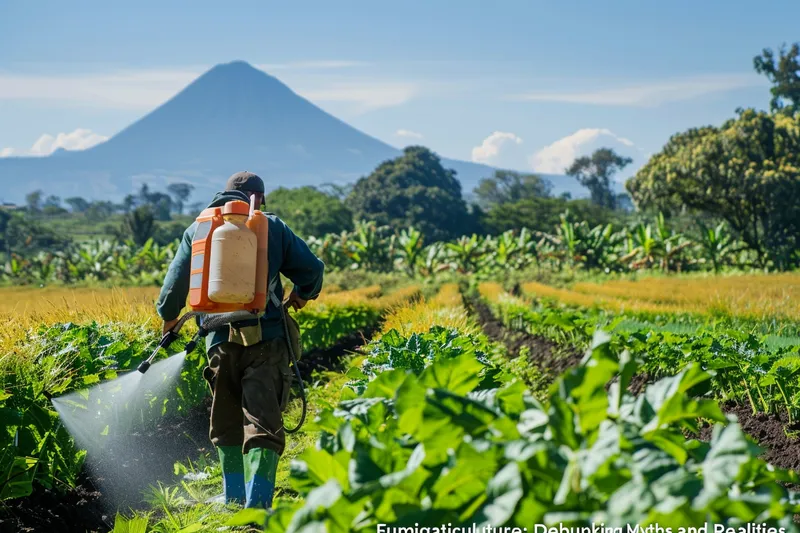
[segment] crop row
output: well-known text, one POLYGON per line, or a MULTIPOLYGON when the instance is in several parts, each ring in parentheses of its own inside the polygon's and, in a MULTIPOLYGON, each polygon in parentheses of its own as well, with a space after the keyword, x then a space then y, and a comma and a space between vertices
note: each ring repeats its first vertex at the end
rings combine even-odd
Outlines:
POLYGON ((448 322, 455 313, 466 313, 458 301, 443 302, 419 303, 414 307, 422 325, 400 320, 405 332, 390 328, 369 345, 366 357, 354 360, 340 403, 320 411, 313 424, 320 438, 293 463, 291 482, 304 500, 292 503, 283 502, 273 514, 252 510, 241 511, 228 524, 265 523, 265 531, 375 531, 379 524, 398 526, 505 526, 528 527, 532 524, 588 526, 592 523, 621 527, 632 524, 674 527, 706 523, 732 526, 761 522, 795 531, 791 516, 800 509, 795 496, 778 483, 797 479, 793 473, 772 468, 757 458, 757 450, 746 438, 738 424, 726 418, 715 402, 701 397, 710 386, 712 375, 693 363, 653 384, 638 398, 627 393, 626 386, 637 371, 637 362, 602 334, 596 335, 584 363, 562 375, 542 401, 535 399, 519 380, 496 364, 492 346, 468 319, 465 332, 448 322), (716 422, 710 442, 685 439, 683 430, 697 431, 698 419, 716 422), (438 315, 445 324, 432 323, 438 315))
MULTIPOLYGON (((561 271, 565 267, 608 272, 626 272, 651 269, 663 272, 718 269, 729 266, 747 266, 752 259, 722 226, 700 233, 700 239, 695 241, 685 234, 670 229, 661 215, 652 223, 640 223, 628 228, 615 228, 610 225, 590 226, 586 221, 576 221, 566 212, 553 232, 509 231, 497 236, 466 235, 454 241, 426 243, 423 235, 413 227, 399 231, 367 222, 359 222, 353 231, 308 238, 308 243, 313 252, 324 261, 329 271, 358 269, 379 272, 400 271, 412 276, 432 276, 445 271, 489 275, 533 266, 561 271)), ((127 284, 151 285, 160 283, 175 252, 177 242, 160 247, 150 239, 140 248, 131 241, 122 243, 98 242, 72 244, 66 250, 28 255, 12 254, 0 270, 0 278, 15 284, 31 284, 91 282, 119 282, 127 284)))
POLYGON ((753 412, 775 413, 786 412, 790 424, 800 416, 800 359, 797 345, 769 343, 767 336, 725 327, 697 328, 689 332, 671 331, 667 328, 659 328, 650 322, 626 320, 643 315, 608 312, 569 306, 552 299, 542 297, 545 293, 537 283, 522 287, 529 291, 526 297, 515 297, 503 291, 497 283, 481 283, 479 292, 498 318, 513 329, 546 336, 556 341, 584 346, 589 344, 599 328, 612 333, 610 341, 616 350, 627 349, 640 360, 640 369, 652 379, 675 374, 691 364, 711 373, 712 393, 721 401, 729 400, 749 405, 753 412))
MULTIPOLYGON (((24 338, 17 339, 11 351, 0 357, 0 450, 0 501, 29 495, 36 484, 46 487, 70 488, 74 486, 86 453, 78 450, 53 409, 50 398, 81 390, 126 375, 148 355, 157 342, 157 333, 145 324, 136 325, 92 322, 87 324, 62 323, 42 325, 29 330, 24 338)), ((419 294, 419 287, 411 286, 383 296, 379 287, 326 294, 295 315, 303 334, 304 351, 329 347, 354 331, 374 326, 383 311, 419 294)), ((197 350, 187 356, 176 387, 163 396, 150 398, 146 409, 157 416, 183 415, 200 402, 209 392, 201 376, 207 360, 202 342, 197 350)), ((188 340, 192 328, 188 327, 171 349, 180 351, 188 340)), ((118 409, 120 406, 102 406, 98 409, 118 409)))
POLYGON ((583 307, 598 307, 621 313, 628 312, 656 314, 683 314, 690 313, 715 317, 737 317, 753 320, 777 320, 790 321, 800 319, 800 307, 798 303, 800 279, 794 272, 781 274, 729 276, 723 277, 663 278, 607 281, 603 283, 575 283, 569 289, 553 287, 533 282, 523 284, 524 291, 536 297, 555 298, 565 303, 583 307))

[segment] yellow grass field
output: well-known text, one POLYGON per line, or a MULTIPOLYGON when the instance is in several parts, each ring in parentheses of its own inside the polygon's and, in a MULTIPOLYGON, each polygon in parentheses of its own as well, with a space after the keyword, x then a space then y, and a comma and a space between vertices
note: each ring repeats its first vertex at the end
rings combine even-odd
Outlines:
MULTIPOLYGON (((39 325, 70 322, 87 323, 94 321, 101 323, 120 323, 135 327, 143 326, 158 330, 161 326, 161 320, 156 312, 155 303, 159 293, 158 287, 119 288, 77 288, 57 287, 35 288, 30 287, 18 288, 0 288, 0 320, 5 324, 0 330, 0 356, 11 352, 15 344, 26 337, 31 328, 39 325)), ((308 309, 312 310, 319 306, 341 306, 362 304, 384 309, 401 304, 419 293, 419 286, 402 288, 384 295, 378 285, 343 292, 334 286, 323 290, 318 300, 310 302, 308 309)))
POLYGON ((522 288, 526 295, 544 298, 555 298, 567 304, 589 307, 595 306, 615 311, 656 312, 710 314, 761 320, 771 319, 786 320, 800 320, 800 274, 792 273, 779 274, 706 277, 647 278, 635 281, 619 280, 602 283, 577 283, 568 289, 559 289, 536 283, 525 283, 522 288))
MULTIPOLYGON (((463 301, 457 284, 444 284, 436 295, 428 300, 422 300, 397 307, 385 320, 382 333, 395 329, 403 336, 408 336, 414 333, 423 333, 428 331, 432 326, 437 325, 449 328, 455 328, 464 333, 476 333, 479 329, 466 312, 463 306, 463 301)), ((380 334, 374 337, 379 338, 380 334)))

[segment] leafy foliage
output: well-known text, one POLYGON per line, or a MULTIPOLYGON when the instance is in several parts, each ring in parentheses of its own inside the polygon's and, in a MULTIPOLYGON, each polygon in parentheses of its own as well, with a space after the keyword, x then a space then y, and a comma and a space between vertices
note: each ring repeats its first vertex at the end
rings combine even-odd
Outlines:
POLYGON ((623 391, 637 364, 624 352, 618 359, 605 337, 598 336, 585 363, 558 379, 544 404, 531 397, 519 382, 485 379, 492 369, 459 344, 441 343, 444 337, 459 338, 458 333, 434 329, 428 334, 403 339, 390 332, 374 347, 369 358, 382 362, 377 373, 335 408, 324 410, 314 423, 322 433, 316 449, 307 449, 293 465, 293 484, 306 498, 301 507, 281 510, 267 520, 266 530, 299 531, 309 527, 331 531, 373 531, 378 523, 400 526, 449 523, 520 527, 533 523, 587 526, 592 522, 621 527, 631 523, 682 525, 710 520, 732 526, 756 520, 793 529, 792 514, 798 510, 794 497, 776 482, 796 479, 795 474, 773 469, 757 458, 758 449, 747 440, 738 424, 727 420, 713 401, 695 398, 708 389, 710 375, 693 365, 659 382, 637 398, 623 391), (717 422, 711 442, 685 441, 682 430, 695 430, 698 417, 717 422))
POLYGON ((147 242, 153 235, 155 231, 155 218, 152 209, 148 206, 142 206, 125 215, 121 230, 121 234, 131 235, 134 242, 140 246, 147 242))
POLYGON ((596 333, 598 324, 605 324, 612 333, 610 341, 618 350, 627 349, 641 358, 641 370, 653 378, 672 375, 691 365, 711 373, 711 391, 718 399, 750 405, 754 414, 786 412, 790 421, 800 416, 800 382, 797 378, 800 368, 797 346, 768 347, 766 335, 760 335, 726 327, 706 328, 687 333, 656 329, 649 320, 653 317, 644 313, 610 313, 605 311, 574 308, 546 300, 538 300, 534 306, 507 296, 501 297, 488 283, 483 289, 487 301, 497 315, 512 328, 546 336, 558 341, 581 345, 588 344, 596 333), (627 317, 642 320, 633 327, 616 327, 627 317))
POLYGON ((537 197, 531 197, 514 202, 491 206, 483 217, 483 223, 489 233, 499 233, 526 227, 529 231, 550 232, 560 223, 560 216, 568 210, 576 219, 586 221, 591 227, 617 222, 619 218, 616 212, 599 206, 588 200, 568 200, 561 198, 537 197))
POLYGON ((438 156, 425 147, 413 146, 405 149, 402 156, 382 163, 368 176, 358 180, 348 198, 348 203, 357 218, 376 222, 380 226, 388 226, 396 228, 415 227, 430 241, 445 240, 462 234, 472 224, 462 195, 461 186, 453 171, 444 169, 438 156))
POLYGON ((660 209, 675 212, 685 207, 723 219, 757 255, 762 267, 769 261, 779 268, 789 268, 800 260, 797 254, 800 232, 800 173, 800 116, 775 115, 748 109, 719 127, 696 128, 673 136, 661 152, 655 155, 626 185, 639 207, 660 209))
POLYGON ((754 57, 754 67, 757 72, 766 76, 773 85, 771 89, 772 98, 770 104, 773 111, 783 110, 790 113, 795 110, 800 109, 800 43, 794 43, 788 51, 784 44, 779 51, 777 59, 772 49, 764 49, 761 55, 754 57))
POLYGON ((617 208, 617 199, 611 188, 611 180, 616 172, 621 171, 632 162, 631 158, 622 156, 607 148, 600 148, 588 156, 577 158, 565 172, 569 176, 575 177, 581 184, 589 189, 594 204, 612 209, 617 208))
POLYGON ((291 189, 281 187, 270 192, 265 197, 266 208, 277 215, 299 235, 306 237, 353 230, 353 212, 338 198, 310 186, 291 189))
POLYGON ((173 202, 176 207, 179 214, 183 214, 184 206, 188 201, 194 188, 190 183, 180 182, 170 184, 166 189, 173 198, 173 202))
POLYGON ((518 172, 503 170, 497 170, 492 177, 481 180, 474 192, 481 207, 502 206, 506 204, 513 203, 532 198, 540 198, 549 197, 553 185, 548 181, 534 174, 523 174, 518 172))

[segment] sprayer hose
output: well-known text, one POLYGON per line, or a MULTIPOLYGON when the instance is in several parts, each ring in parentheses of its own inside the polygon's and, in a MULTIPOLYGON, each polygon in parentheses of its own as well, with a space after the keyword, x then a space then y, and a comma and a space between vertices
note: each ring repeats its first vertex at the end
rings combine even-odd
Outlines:
POLYGON ((298 424, 295 428, 291 429, 284 427, 285 432, 291 434, 298 432, 303 425, 307 414, 307 402, 303 380, 298 367, 296 355, 294 352, 293 344, 290 337, 286 315, 287 311, 285 307, 281 304, 281 316, 284 329, 285 338, 289 353, 291 358, 295 373, 299 382, 301 393, 302 412, 300 420, 298 424))

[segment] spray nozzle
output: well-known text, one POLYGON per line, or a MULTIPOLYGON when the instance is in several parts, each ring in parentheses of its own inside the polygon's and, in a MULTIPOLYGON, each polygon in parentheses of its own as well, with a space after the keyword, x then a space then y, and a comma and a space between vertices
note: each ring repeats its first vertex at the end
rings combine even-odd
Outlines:
POLYGON ((141 373, 143 374, 150 368, 151 364, 152 363, 148 360, 144 360, 139 366, 137 370, 141 373))

